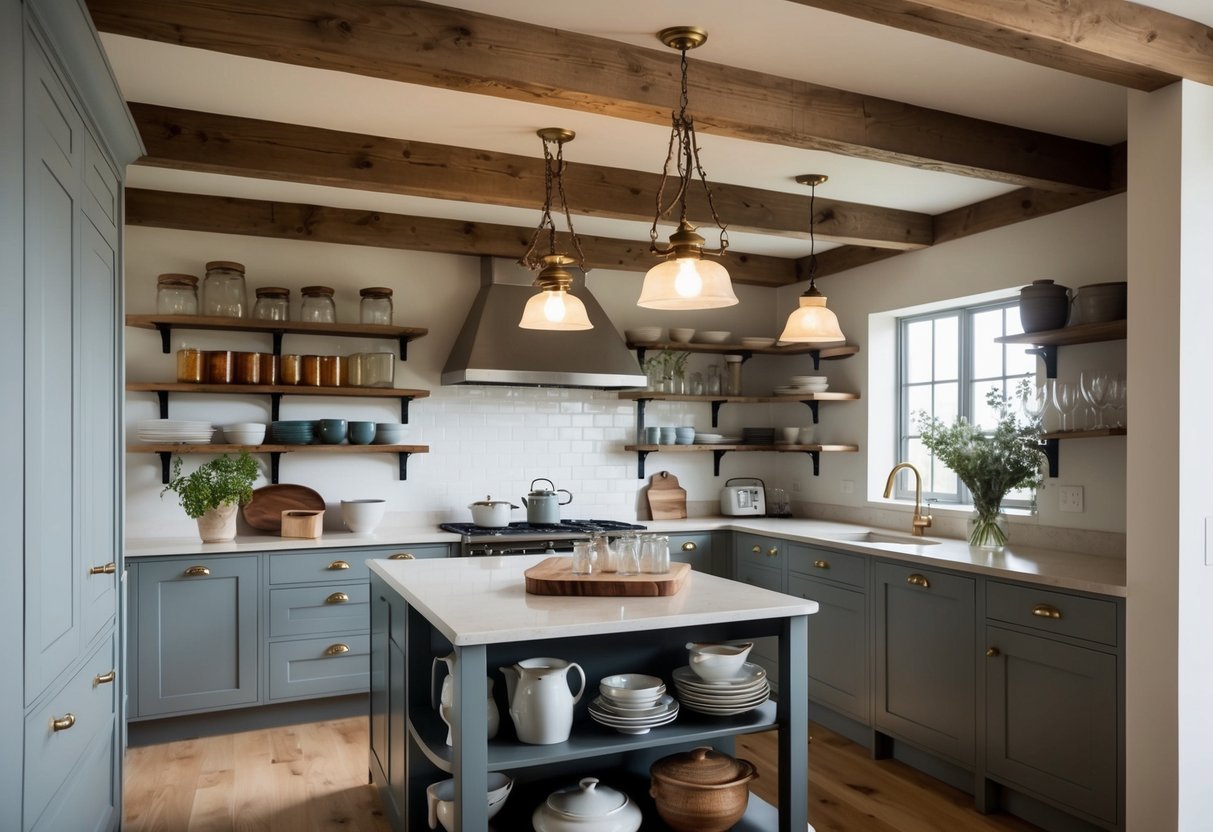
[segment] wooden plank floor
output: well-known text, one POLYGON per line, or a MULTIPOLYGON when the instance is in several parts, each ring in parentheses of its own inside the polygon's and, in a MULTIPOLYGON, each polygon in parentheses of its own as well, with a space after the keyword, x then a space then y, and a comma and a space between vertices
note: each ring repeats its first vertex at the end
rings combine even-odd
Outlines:
MULTIPOLYGON (((358 718, 246 732, 128 749, 126 758, 123 830, 127 832, 323 832, 390 832, 373 789, 367 783, 368 721, 358 718)), ((1036 827, 1006 815, 983 816, 973 810, 971 797, 894 760, 871 761, 865 749, 814 723, 810 753, 809 816, 816 832, 1038 832, 1036 827)), ((738 737, 737 754, 753 761, 761 772, 753 790, 769 802, 775 803, 777 734, 773 732, 738 737)))

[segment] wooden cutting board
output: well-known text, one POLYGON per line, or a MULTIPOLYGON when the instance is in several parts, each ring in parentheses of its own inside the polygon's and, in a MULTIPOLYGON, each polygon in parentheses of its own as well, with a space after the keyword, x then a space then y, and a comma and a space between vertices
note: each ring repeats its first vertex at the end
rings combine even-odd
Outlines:
POLYGON ((667 471, 662 471, 652 475, 647 493, 650 515, 653 520, 666 520, 683 519, 687 518, 686 499, 686 491, 680 487, 677 477, 667 471))
POLYGON ((671 571, 664 575, 644 574, 624 577, 613 573, 597 573, 589 575, 573 575, 572 570, 572 558, 567 556, 557 556, 548 558, 524 571, 526 593, 541 595, 572 596, 641 596, 652 597, 673 595, 680 591, 691 571, 690 565, 685 563, 671 563, 671 571))
POLYGON ((242 507, 242 514, 245 520, 252 528, 263 531, 280 532, 282 512, 286 510, 299 510, 322 511, 326 508, 324 499, 319 493, 305 486, 294 484, 274 484, 255 489, 251 501, 242 507))

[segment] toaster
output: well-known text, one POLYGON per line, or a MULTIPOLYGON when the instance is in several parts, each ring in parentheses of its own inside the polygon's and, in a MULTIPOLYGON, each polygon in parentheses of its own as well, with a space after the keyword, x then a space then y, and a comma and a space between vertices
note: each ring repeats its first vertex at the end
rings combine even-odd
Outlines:
POLYGON ((732 478, 726 481, 720 495, 720 509, 722 515, 731 516, 765 515, 766 511, 765 492, 765 487, 761 479, 755 478, 732 478), (740 485, 733 484, 740 481, 745 481, 750 484, 740 485))

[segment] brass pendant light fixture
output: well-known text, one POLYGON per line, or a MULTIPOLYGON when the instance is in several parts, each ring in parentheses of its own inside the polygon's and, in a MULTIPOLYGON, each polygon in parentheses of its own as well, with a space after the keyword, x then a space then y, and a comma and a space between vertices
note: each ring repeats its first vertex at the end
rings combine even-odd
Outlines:
POLYGON ((784 330, 779 338, 779 342, 808 343, 821 343, 845 340, 835 313, 826 307, 826 298, 815 286, 814 274, 816 269, 814 228, 815 222, 815 187, 827 181, 828 176, 817 174, 806 174, 795 177, 795 181, 811 187, 810 208, 810 250, 808 270, 809 287, 799 300, 799 306, 789 316, 784 330))
POLYGON ((539 270, 532 285, 541 290, 528 300, 519 323, 519 328, 564 331, 593 329, 583 302, 570 292, 573 276, 567 267, 575 263, 584 273, 584 257, 579 239, 573 227, 563 186, 563 145, 575 138, 575 132, 562 128, 543 128, 536 132, 543 142, 545 170, 545 197, 542 216, 528 248, 518 262, 530 270, 539 270), (551 214, 554 188, 560 199, 560 205, 577 255, 576 259, 557 251, 555 225, 551 214), (548 253, 539 255, 537 249, 546 231, 548 253))
POLYGON ((646 273, 638 305, 647 308, 681 310, 719 308, 738 304, 727 270, 717 261, 704 259, 704 255, 723 256, 728 248, 727 230, 717 214, 704 170, 699 159, 693 121, 688 115, 687 51, 703 44, 708 37, 704 29, 683 26, 665 29, 657 35, 666 46, 679 50, 681 54, 681 92, 678 110, 672 114, 672 127, 667 156, 657 194, 656 214, 650 232, 650 251, 664 260, 646 273), (719 230, 719 244, 717 249, 704 249, 705 239, 687 219, 687 195, 696 175, 701 181, 713 219, 719 230), (678 229, 670 236, 668 246, 658 245, 657 222, 673 209, 676 203, 679 207, 678 229), (677 189, 668 205, 662 204, 672 161, 678 178, 677 189))

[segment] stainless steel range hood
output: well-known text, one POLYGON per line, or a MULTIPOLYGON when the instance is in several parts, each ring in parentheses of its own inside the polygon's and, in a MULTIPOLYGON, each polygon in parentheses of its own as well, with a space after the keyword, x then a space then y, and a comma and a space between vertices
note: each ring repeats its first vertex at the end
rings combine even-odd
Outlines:
POLYGON ((585 289, 583 277, 575 277, 573 291, 583 302, 593 329, 561 332, 523 329, 518 326, 525 304, 537 290, 530 285, 534 275, 511 261, 483 256, 481 260, 481 286, 442 373, 441 384, 578 387, 604 389, 644 387, 647 380, 638 363, 594 297, 585 289))

